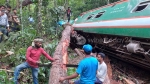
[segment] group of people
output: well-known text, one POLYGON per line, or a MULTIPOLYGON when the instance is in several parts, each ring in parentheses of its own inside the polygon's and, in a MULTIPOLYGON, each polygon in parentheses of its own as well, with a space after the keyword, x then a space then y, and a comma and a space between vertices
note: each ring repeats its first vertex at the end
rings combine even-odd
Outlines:
POLYGON ((80 74, 80 78, 74 81, 75 82, 69 82, 72 84, 103 84, 104 81, 107 74, 107 66, 104 61, 105 55, 106 54, 102 53, 101 52, 96 55, 96 57, 95 57, 91 55, 92 51, 92 46, 89 44, 87 44, 83 46, 84 54, 85 54, 85 58, 81 60, 75 73, 69 76, 64 77, 60 77, 59 81, 62 82, 65 80, 67 80, 75 78, 79 76, 80 74))
MULTIPOLYGON (((105 55, 104 53, 98 53, 95 58, 95 56, 91 55, 92 51, 92 46, 89 44, 85 44, 83 47, 84 52, 85 56, 85 58, 81 60, 75 73, 70 76, 62 77, 59 78, 59 82, 64 82, 62 81, 67 80, 75 78, 79 76, 80 74, 80 79, 79 79, 75 81, 71 81, 70 84, 103 84, 105 78, 107 73, 107 67, 104 61, 105 55)), ((32 45, 27 48, 26 55, 26 62, 23 63, 19 65, 15 68, 14 75, 14 80, 15 84, 18 84, 18 78, 20 71, 24 70, 22 69, 30 68, 32 71, 33 82, 34 84, 38 84, 38 68, 40 57, 43 54, 46 58, 52 62, 54 62, 60 59, 53 58, 45 52, 45 51, 42 47, 42 45, 43 39, 39 38, 37 38, 33 40, 32 45)))
POLYGON ((0 35, 1 33, 0 38, 0 43, 2 40, 2 34, 8 36, 9 32, 12 31, 19 31, 19 27, 18 26, 20 25, 20 21, 17 14, 17 10, 15 9, 14 8, 12 12, 11 9, 12 11, 11 6, 9 6, 5 7, 4 5, 0 5, 0 35))
MULTIPOLYGON (((79 64, 78 65, 77 69, 75 73, 69 76, 59 78, 59 82, 63 82, 65 80, 69 80, 77 77, 80 76, 80 78, 74 81, 70 81, 70 84, 103 84, 104 81, 107 74, 107 66, 104 61, 105 55, 105 54, 100 52, 96 54, 96 56, 91 55, 93 48, 90 44, 85 44, 83 47, 84 55, 85 53, 85 58, 81 60, 79 64)), ((27 48, 26 55, 26 61, 23 63, 19 65, 15 68, 14 75, 14 80, 15 84, 18 84, 18 78, 20 71, 24 70, 22 69, 30 68, 32 71, 33 82, 34 84, 38 84, 38 68, 40 57, 43 54, 46 58, 52 62, 54 62, 60 59, 53 58, 49 55, 45 51, 42 47, 43 39, 39 38, 35 38, 32 43, 32 45, 27 48)), ((8 23, 4 25, 7 26, 8 31, 9 29, 9 25, 8 23)), ((67 12, 70 13, 71 11, 71 10, 67 12)), ((32 23, 32 19, 30 17, 31 21, 32 23)), ((10 22, 9 19, 8 21, 10 22)), ((69 15, 68 17, 70 17, 69 15)), ((6 18, 6 15, 5 16, 6 18)))

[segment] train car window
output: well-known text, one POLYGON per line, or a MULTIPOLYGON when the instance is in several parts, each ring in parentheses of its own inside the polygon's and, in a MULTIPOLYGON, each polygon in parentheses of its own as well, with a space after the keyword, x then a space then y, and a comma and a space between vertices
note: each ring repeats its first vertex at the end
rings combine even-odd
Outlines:
POLYGON ((103 12, 99 12, 95 17, 96 18, 98 18, 102 16, 105 12, 104 10, 103 12))
POLYGON ((91 19, 94 15, 95 14, 92 14, 88 16, 87 19, 87 20, 91 19))
POLYGON ((144 1, 146 2, 141 2, 138 6, 137 4, 137 8, 136 6, 135 9, 131 12, 136 12, 144 10, 150 3, 150 1, 144 1))

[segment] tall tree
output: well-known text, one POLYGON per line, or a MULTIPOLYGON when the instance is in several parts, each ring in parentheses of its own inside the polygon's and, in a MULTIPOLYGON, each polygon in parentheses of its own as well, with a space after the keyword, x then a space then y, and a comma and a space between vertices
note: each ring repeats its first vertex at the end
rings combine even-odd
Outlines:
POLYGON ((109 0, 107 0, 107 4, 111 3, 109 1, 109 0))
POLYGON ((42 15, 41 11, 42 7, 42 0, 38 0, 38 21, 37 28, 37 32, 41 37, 42 35, 42 31, 41 33, 42 29, 42 15))
POLYGON ((6 3, 4 4, 9 5, 9 0, 6 0, 6 3))

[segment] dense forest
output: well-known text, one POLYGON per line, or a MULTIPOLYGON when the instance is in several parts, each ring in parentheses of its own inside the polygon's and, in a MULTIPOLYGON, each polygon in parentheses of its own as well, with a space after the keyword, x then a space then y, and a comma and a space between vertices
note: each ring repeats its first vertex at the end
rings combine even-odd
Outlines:
MULTIPOLYGON (((44 46, 43 44, 44 49, 46 49, 49 54, 53 56, 53 54, 61 36, 61 32, 63 31, 63 27, 57 24, 58 21, 62 20, 66 21, 66 10, 69 6, 71 8, 72 12, 71 20, 73 20, 78 17, 81 13, 92 9, 95 8, 112 3, 119 0, 0 0, 0 5, 4 5, 7 7, 8 5, 12 7, 12 9, 15 8, 17 9, 17 13, 18 13, 21 24, 19 27, 21 31, 14 32, 10 32, 8 38, 3 38, 3 40, 0 44, 0 84, 13 84, 12 80, 13 78, 13 71, 16 66, 21 63, 25 61, 25 55, 27 47, 31 45, 32 42, 35 37, 42 37, 44 40, 44 46), (33 15, 32 16, 34 20, 34 23, 29 23, 28 19, 29 15, 33 15), (23 4, 27 2, 27 1, 31 1, 31 3, 24 6, 23 4), (10 51, 14 53, 9 53, 5 51, 10 51)), ((39 70, 39 84, 46 84, 48 83, 49 75, 49 68, 47 67, 40 67, 39 70)), ((31 84, 32 82, 31 71, 27 69, 23 71, 20 77, 20 84, 31 84)), ((46 57, 42 57, 40 61, 44 63, 48 62, 49 61, 44 58, 46 57)), ((73 73, 75 69, 70 69, 69 71, 68 69, 68 74, 73 73)))

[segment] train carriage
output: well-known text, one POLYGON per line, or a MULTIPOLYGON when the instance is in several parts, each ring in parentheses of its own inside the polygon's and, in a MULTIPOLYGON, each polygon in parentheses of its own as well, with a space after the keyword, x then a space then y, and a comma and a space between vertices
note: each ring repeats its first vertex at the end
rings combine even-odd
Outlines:
POLYGON ((88 43, 92 44, 95 49, 98 49, 107 53, 114 57, 130 63, 135 64, 142 67, 147 69, 150 70, 150 11, 150 0, 122 0, 117 2, 113 3, 82 13, 81 13, 79 17, 75 19, 75 21, 73 25, 74 30, 75 30, 71 40, 73 46, 80 46, 85 44, 88 43))

